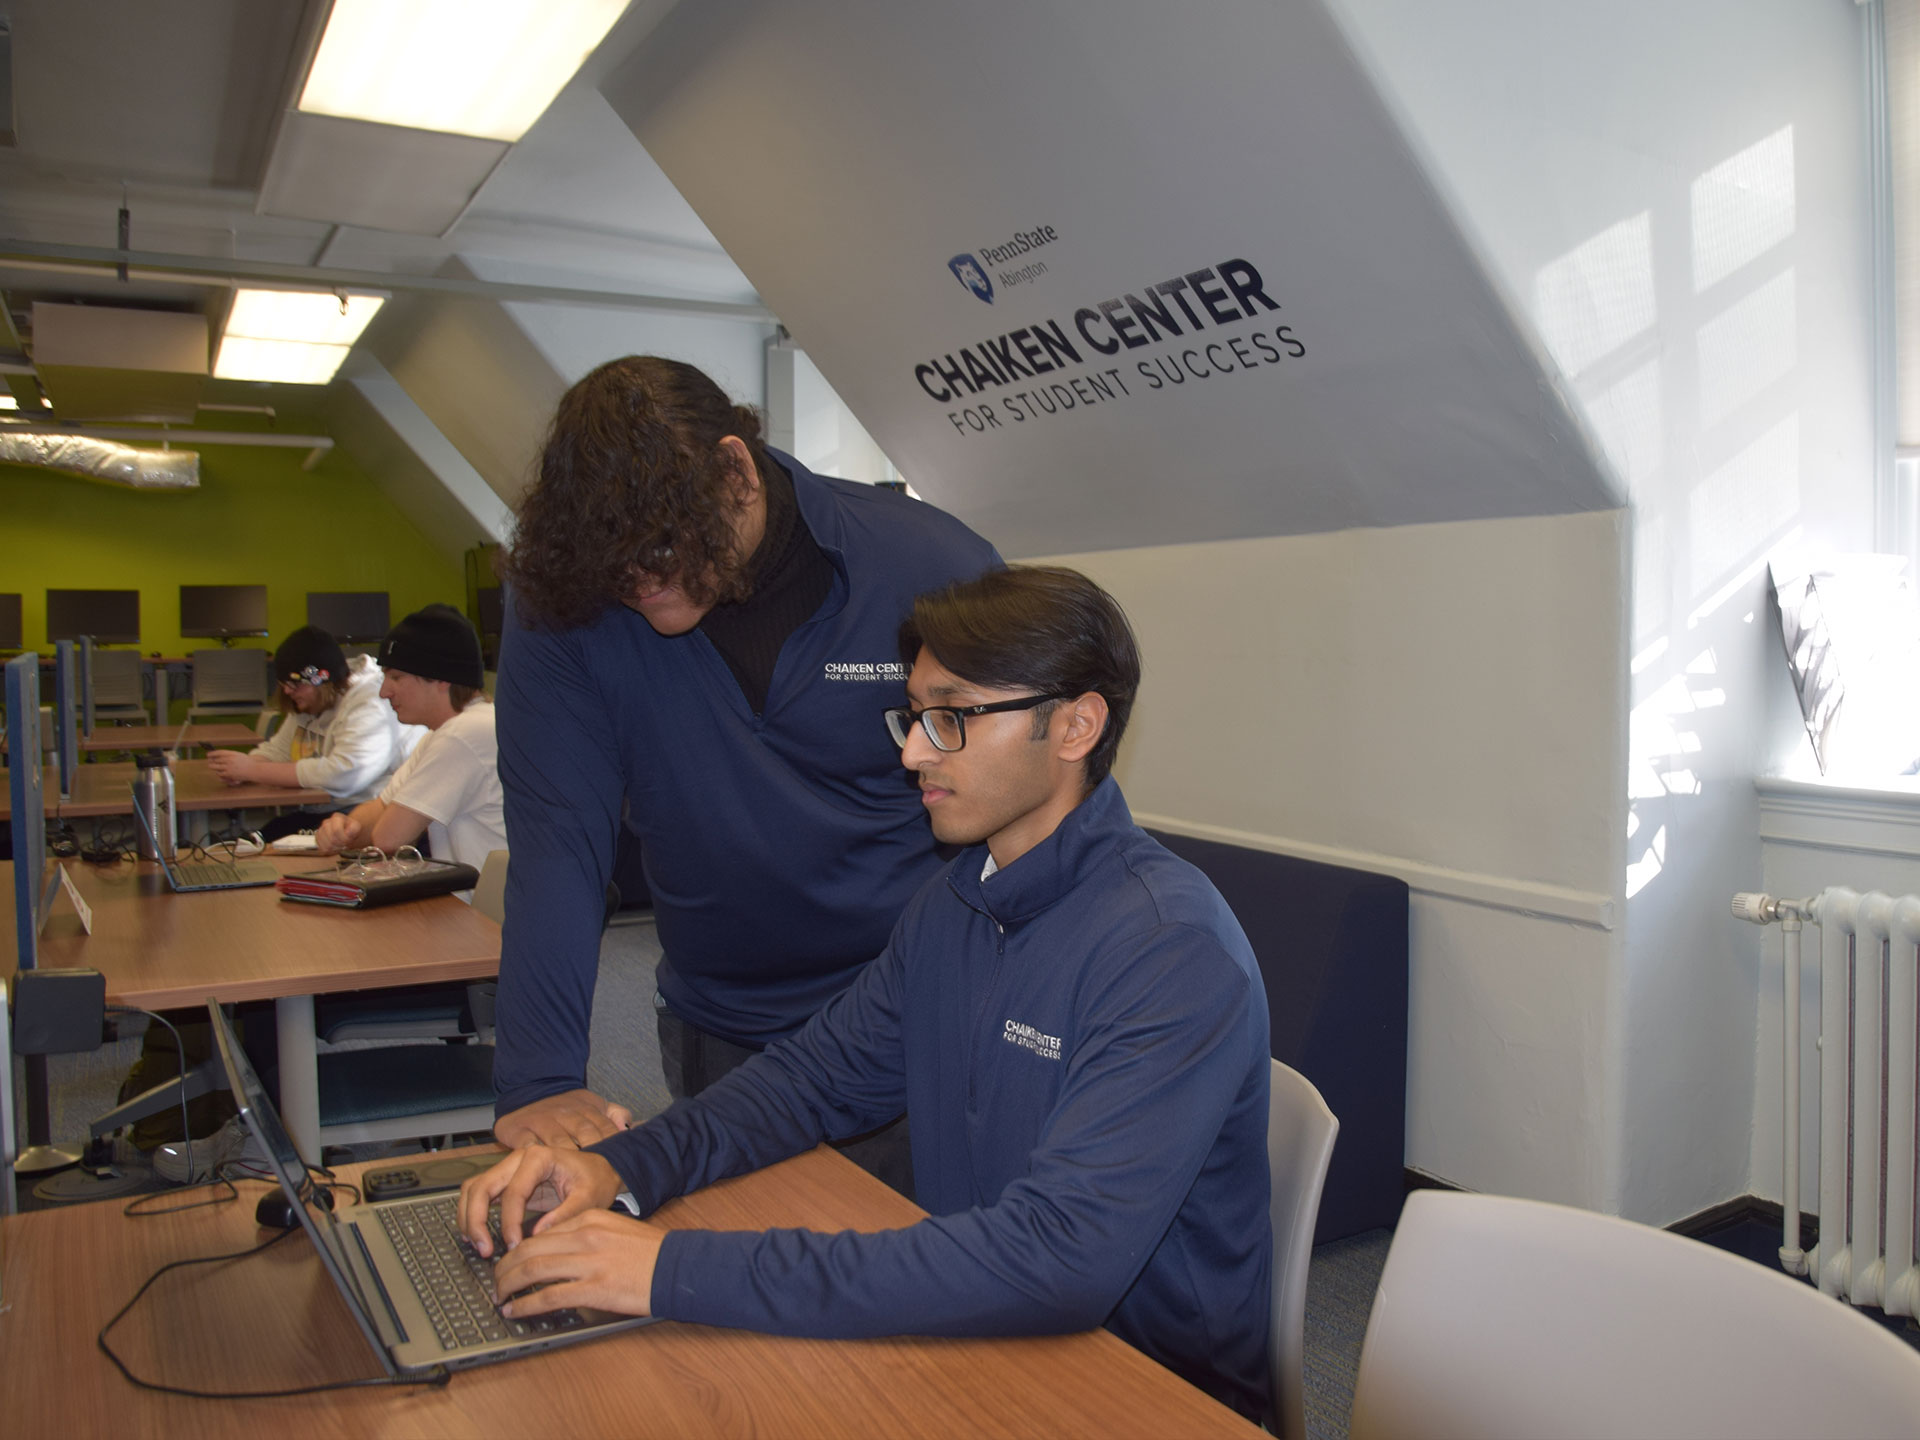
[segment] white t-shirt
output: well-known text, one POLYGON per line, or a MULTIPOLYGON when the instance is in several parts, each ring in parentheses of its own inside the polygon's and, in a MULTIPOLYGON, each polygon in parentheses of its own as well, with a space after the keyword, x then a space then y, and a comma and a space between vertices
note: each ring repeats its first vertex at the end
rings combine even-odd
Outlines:
POLYGON ((449 721, 426 734, 378 796, 383 803, 401 805, 429 817, 428 835, 434 856, 481 868, 491 850, 507 848, 501 787, 498 775, 493 704, 476 699, 449 721))

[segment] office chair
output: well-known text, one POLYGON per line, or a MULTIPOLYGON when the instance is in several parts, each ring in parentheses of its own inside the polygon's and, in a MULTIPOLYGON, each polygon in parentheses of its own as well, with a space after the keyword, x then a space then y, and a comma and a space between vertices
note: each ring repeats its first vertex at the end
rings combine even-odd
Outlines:
POLYGON ((125 722, 151 724, 151 714, 145 701, 141 660, 137 652, 129 650, 105 650, 94 646, 91 651, 93 714, 96 721, 125 722))
POLYGON ((236 717, 251 723, 269 701, 268 652, 255 648, 195 650, 190 656, 192 667, 191 702, 187 718, 191 721, 204 716, 236 717))
POLYGON ((1267 1427, 1282 1440, 1306 1440, 1303 1378, 1304 1320, 1308 1273, 1322 1190, 1340 1125, 1313 1083, 1278 1060, 1272 1060, 1267 1145, 1270 1173, 1270 1215, 1273 1253, 1268 1357, 1273 1399, 1267 1427))
POLYGON ((1407 1199, 1389 1254, 1364 1341, 1351 1420, 1351 1440, 1468 1436, 1490 1440, 1553 1440, 1558 1437, 1870 1436, 1911 1437, 1920 1423, 1920 1354, 1842 1303, 1769 1267, 1665 1231, 1569 1207, 1497 1196, 1419 1190, 1407 1199))

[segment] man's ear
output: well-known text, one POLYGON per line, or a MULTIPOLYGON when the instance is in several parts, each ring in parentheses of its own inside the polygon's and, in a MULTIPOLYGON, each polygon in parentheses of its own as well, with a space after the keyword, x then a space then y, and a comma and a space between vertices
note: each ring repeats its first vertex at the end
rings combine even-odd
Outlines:
POLYGON ((746 443, 739 436, 727 435, 719 443, 718 448, 734 489, 737 503, 749 504, 761 488, 761 477, 746 443))
POLYGON ((1058 737, 1056 751, 1057 757, 1069 764, 1085 760, 1101 739, 1109 718, 1109 710, 1105 698, 1096 692, 1089 691, 1056 709, 1052 727, 1058 737))

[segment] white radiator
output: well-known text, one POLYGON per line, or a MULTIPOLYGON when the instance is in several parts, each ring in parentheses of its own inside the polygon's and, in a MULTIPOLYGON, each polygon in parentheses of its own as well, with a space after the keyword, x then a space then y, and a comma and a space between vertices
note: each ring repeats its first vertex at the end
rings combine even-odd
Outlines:
POLYGON ((1752 893, 1733 897, 1733 914, 1757 924, 1780 923, 1784 941, 1783 1267, 1793 1274, 1810 1273, 1799 1235, 1801 1153, 1800 1092, 1801 980, 1803 924, 1818 926, 1820 979, 1817 1051, 1819 1068, 1819 1238, 1811 1268, 1821 1291, 1898 1315, 1920 1315, 1920 1273, 1916 1257, 1916 1189, 1920 1179, 1920 1079, 1915 1064, 1920 1032, 1920 899, 1831 888, 1808 900, 1785 900, 1752 893))

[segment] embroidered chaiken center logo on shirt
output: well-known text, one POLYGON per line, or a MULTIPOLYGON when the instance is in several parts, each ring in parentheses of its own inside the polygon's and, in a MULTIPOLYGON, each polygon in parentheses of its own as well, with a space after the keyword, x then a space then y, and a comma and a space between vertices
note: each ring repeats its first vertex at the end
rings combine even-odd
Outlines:
POLYGON ((1029 1025, 1009 1019, 1004 1024, 1003 1037, 1006 1041, 1028 1049, 1045 1059, 1056 1061, 1061 1059, 1061 1037, 1048 1035, 1029 1025))
POLYGON ((898 661, 876 662, 826 662, 823 677, 828 681, 882 683, 904 683, 908 677, 908 666, 898 661))

